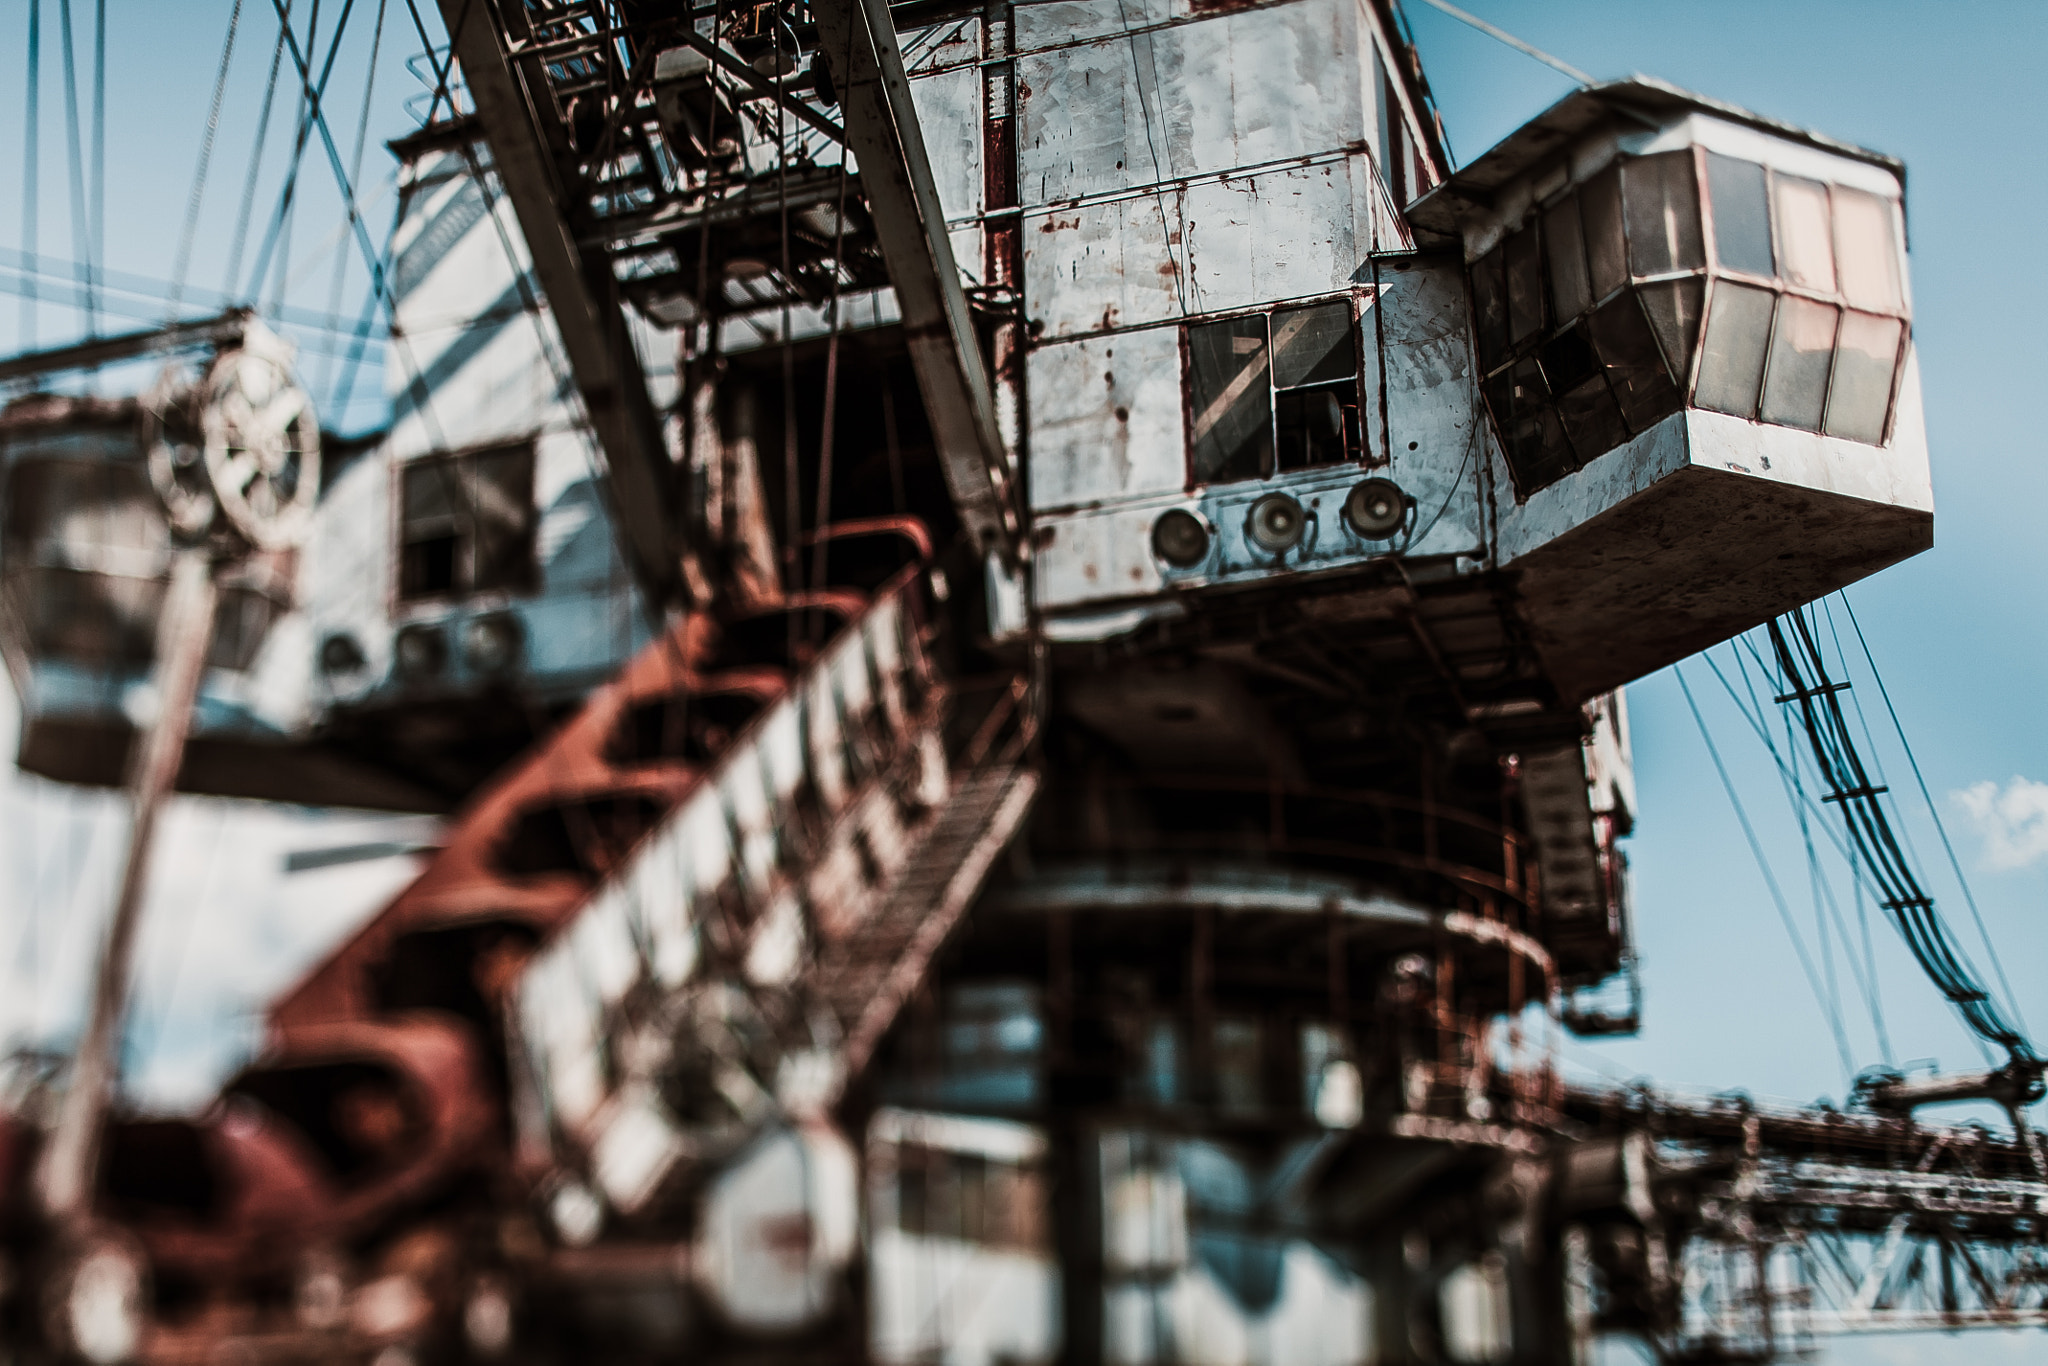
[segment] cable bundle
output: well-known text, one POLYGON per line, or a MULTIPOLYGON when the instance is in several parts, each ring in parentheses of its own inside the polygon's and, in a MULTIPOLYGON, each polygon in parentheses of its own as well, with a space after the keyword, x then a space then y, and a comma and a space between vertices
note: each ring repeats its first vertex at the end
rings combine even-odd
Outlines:
POLYGON ((1857 857, 1881 893, 1881 905, 1891 913, 1920 967, 1979 1036, 2006 1049, 2013 1069, 2040 1075, 2044 1063, 1978 980, 1955 945, 1933 899, 1920 882, 1878 798, 1887 789, 1874 783, 1854 742, 1838 696, 1850 685, 1830 680, 1821 647, 1804 608, 1767 623, 1768 632, 1785 689, 1776 701, 1797 704, 1798 715, 1828 792, 1821 800, 1839 803, 1857 857))

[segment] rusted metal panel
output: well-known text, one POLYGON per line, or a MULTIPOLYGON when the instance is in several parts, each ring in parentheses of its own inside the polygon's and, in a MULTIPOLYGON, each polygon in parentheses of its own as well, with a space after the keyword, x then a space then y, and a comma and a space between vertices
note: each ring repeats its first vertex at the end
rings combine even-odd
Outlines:
POLYGON ((1328 293, 1357 283, 1375 241, 1373 171, 1364 153, 1340 154, 1303 166, 1268 166, 1236 175, 1163 183, 1155 190, 1121 193, 1115 198, 1024 209, 1027 314, 1048 341, 1328 293))
POLYGON ((1485 554, 1483 487, 1489 464, 1491 433, 1474 375, 1466 291, 1458 261, 1440 255, 1387 261, 1374 275, 1378 291, 1373 310, 1361 321, 1368 352, 1364 370, 1368 437, 1391 480, 1417 504, 1417 531, 1405 552, 1410 555, 1485 554))
POLYGON ((1177 179, 1276 162, 1320 156, 1364 144, 1366 128, 1359 78, 1361 50, 1358 9, 1335 0, 1300 0, 1242 13, 1225 10, 1184 26, 1149 32, 1133 21, 1133 35, 1034 56, 1031 33, 1048 22, 1044 14, 1019 15, 1020 187, 1028 202, 1060 201, 1172 182, 1177 179))
POLYGON ((1027 384, 1032 397, 1032 502, 1035 513, 1066 511, 1156 494, 1178 494, 1186 484, 1179 334, 1174 327, 1152 327, 1032 349, 1027 359, 1027 384))

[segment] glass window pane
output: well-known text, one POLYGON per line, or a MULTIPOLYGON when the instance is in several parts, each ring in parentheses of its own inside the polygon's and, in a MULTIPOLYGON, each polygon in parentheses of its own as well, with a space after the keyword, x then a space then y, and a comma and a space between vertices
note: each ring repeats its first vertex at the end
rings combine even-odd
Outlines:
POLYGON ((1668 370, 1681 394, 1690 380, 1693 355, 1698 340, 1705 286, 1701 279, 1688 279, 1644 285, 1637 290, 1645 313, 1656 335, 1668 370))
POLYGON ((1582 186, 1579 192, 1582 225, 1588 261, 1591 290, 1595 299, 1604 298, 1627 281, 1627 269, 1619 167, 1611 167, 1582 186))
POLYGON ((1624 295, 1609 302, 1588 319, 1588 327, 1610 388, 1632 432, 1642 432, 1680 407, 1679 391, 1667 375, 1655 336, 1636 299, 1624 295))
POLYGON ((1863 192, 1838 187, 1834 189, 1835 241, 1842 291, 1851 306, 1893 311, 1903 306, 1892 202, 1863 192))
POLYGON ((1826 434, 1875 445, 1883 440, 1903 324, 1897 319, 1850 312, 1843 316, 1825 425, 1826 434))
POLYGON ((1351 307, 1347 301, 1274 312, 1272 323, 1274 385, 1282 389, 1356 377, 1357 363, 1351 307))
POLYGON ((1543 214, 1543 231, 1552 297, 1557 317, 1561 320, 1576 318, 1591 304, 1590 286, 1584 250, 1576 196, 1568 196, 1543 214))
POLYGON ((517 530, 532 521, 534 454, 530 445, 485 452, 472 458, 471 509, 481 530, 517 530))
POLYGON ((1775 274, 1772 247, 1765 168, 1755 163, 1708 153, 1707 163, 1717 262, 1726 268, 1765 277, 1775 274))
POLYGON ((1497 247, 1471 264, 1473 304, 1477 334, 1477 343, 1482 371, 1492 372, 1506 355, 1508 345, 1507 303, 1502 249, 1497 247))
POLYGON ((1623 184, 1631 267, 1636 275, 1643 276, 1701 267, 1704 263, 1697 184, 1690 150, 1628 160, 1623 163, 1623 184))
POLYGON ((1753 417, 1760 392, 1775 297, 1770 291, 1722 281, 1714 291, 1704 341, 1694 401, 1695 406, 1744 417, 1753 417))
POLYGON ((1504 246, 1511 344, 1518 345, 1541 330, 1544 321, 1542 268, 1535 227, 1531 225, 1510 236, 1504 246))
POLYGON ((1791 296, 1781 299, 1775 322, 1769 369, 1760 416, 1767 422, 1814 431, 1820 430, 1829 372, 1834 346, 1838 312, 1833 306, 1791 296))
POLYGON ((1625 443, 1630 435, 1602 374, 1596 373, 1585 381, 1560 395, 1558 403, 1559 414, 1578 461, 1584 463, 1625 443))
POLYGON ((1266 316, 1258 315, 1187 328, 1191 463, 1193 482, 1204 483, 1264 477, 1272 466, 1272 429, 1266 316))
POLYGON ((424 524, 438 524, 455 516, 462 497, 455 463, 444 457, 431 457, 406 464, 402 470, 402 519, 405 525, 402 535, 409 539, 412 531, 424 524))
POLYGON ((1597 372, 1599 364, 1585 327, 1573 326, 1546 343, 1539 354, 1544 376, 1552 393, 1560 394, 1597 372))
POLYGON ((399 570, 399 595, 403 600, 454 592, 461 586, 458 581, 459 540, 452 532, 408 541, 401 546, 399 570))
POLYGON ((1834 254, 1831 241, 1828 188, 1824 183, 1779 174, 1775 182, 1779 274, 1790 284, 1817 292, 1834 293, 1836 285, 1834 254))
POLYGON ((1531 357, 1498 375, 1484 387, 1516 486, 1525 495, 1548 485, 1575 467, 1571 450, 1538 364, 1531 357))
POLYGON ((1337 385, 1281 391, 1275 398, 1278 469, 1287 470, 1359 459, 1363 446, 1356 384, 1341 382, 1337 385))

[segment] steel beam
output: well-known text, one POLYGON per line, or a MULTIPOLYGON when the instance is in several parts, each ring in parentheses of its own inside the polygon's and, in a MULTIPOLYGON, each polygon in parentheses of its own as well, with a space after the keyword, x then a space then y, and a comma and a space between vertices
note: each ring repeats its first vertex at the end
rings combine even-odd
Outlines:
POLYGON ((138 357, 205 345, 220 347, 238 340, 252 315, 248 309, 236 309, 212 318, 183 321, 114 336, 94 338, 52 349, 21 354, 0 361, 0 382, 36 377, 57 371, 97 367, 138 357))
POLYGON ((676 506, 672 463, 623 312, 621 292, 605 257, 578 246, 575 176, 563 172, 576 164, 537 59, 517 55, 528 34, 524 7, 515 0, 438 0, 454 55, 488 141, 498 177, 518 219, 584 405, 609 467, 612 514, 639 584, 656 605, 677 601, 684 591, 682 534, 676 506))
POLYGON ((205 548, 185 547, 175 553, 156 641, 158 714, 134 744, 127 784, 134 813, 115 908, 101 945, 86 1020, 54 1126, 37 1172, 37 1193, 43 1213, 66 1230, 80 1229, 92 1216, 104 1122, 119 1078, 122 1025, 126 1018, 157 819, 181 765, 213 635, 219 592, 213 556, 205 548))
POLYGON ((887 0, 816 0, 813 6, 822 56, 839 91, 847 141, 859 165, 862 188, 897 297, 907 342, 951 496, 970 535, 983 548, 1014 559, 1019 545, 1014 475, 998 429, 989 374, 972 323, 910 91, 887 0))

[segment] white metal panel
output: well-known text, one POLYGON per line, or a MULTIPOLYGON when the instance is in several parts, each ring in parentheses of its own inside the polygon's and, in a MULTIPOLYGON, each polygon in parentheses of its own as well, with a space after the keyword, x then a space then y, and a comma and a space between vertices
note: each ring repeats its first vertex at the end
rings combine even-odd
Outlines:
POLYGON ((1379 296, 1362 321, 1366 360, 1366 419, 1370 445, 1389 463, 1385 472, 1416 504, 1416 533, 1407 554, 1481 554, 1484 541, 1482 487, 1491 431, 1474 377, 1463 271, 1454 256, 1427 261, 1388 261, 1377 273, 1379 296))
POLYGON ((613 887, 585 908, 569 935, 569 941, 583 975, 602 1002, 609 1006, 621 1000, 640 975, 640 958, 627 921, 624 905, 613 887))
POLYGON ((1361 278, 1360 268, 1372 250, 1370 162, 1363 154, 1339 160, 1190 185, 1181 203, 1190 308, 1196 312, 1228 310, 1344 289, 1361 278))
POLYGON ((1186 314, 1182 288, 1184 224, 1179 204, 1172 195, 1162 194, 1120 199, 1068 209, 1026 214, 1023 221, 1024 263, 1027 314, 1048 339, 1166 321, 1186 314))
POLYGON ((872 1235, 869 1252, 870 1347, 874 1360, 894 1366, 918 1366, 940 1360, 947 1366, 1023 1366, 1055 1360, 1060 1345, 1059 1266, 1050 1258, 953 1239, 914 1236, 894 1227, 880 1227, 872 1235))
POLYGON ((1019 59, 1019 185, 1029 201, 1039 203, 1174 181, 1179 178, 1328 153, 1367 141, 1361 86, 1359 11, 1353 0, 1299 0, 1291 4, 1220 14, 1210 19, 1019 59))
MULTIPOLYGON (((980 214, 984 206, 982 157, 981 70, 976 66, 967 66, 914 80, 910 86, 943 212, 949 221, 980 214)), ((960 261, 973 268, 979 255, 977 247, 960 261)), ((955 252, 962 244, 955 239, 955 252)))
POLYGON ((1041 606, 1063 606, 1158 593, 1164 584, 1150 548, 1151 523, 1161 509, 1179 500, 1170 498, 1139 506, 1123 506, 1040 521, 1038 529, 1040 540, 1035 556, 1034 591, 1041 606))
POLYGON ((1186 478, 1179 332, 1174 327, 1159 327, 1037 348, 1027 358, 1027 391, 1031 397, 1033 428, 1029 468, 1031 500, 1035 511, 1082 508, 1115 499, 1181 490, 1186 478))
POLYGON ((1024 53, 1115 37, 1134 29, 1190 17, 1192 10, 1191 0, 1073 0, 1069 3, 1049 3, 1017 7, 1013 12, 1016 51, 1024 53))
POLYGON ((1305 166, 1293 166, 1025 215, 1026 310, 1048 340, 1336 292, 1359 281, 1374 240, 1374 182, 1369 158, 1361 152, 1305 166))
POLYGON ((551 1110, 572 1127, 586 1122, 600 1107, 606 1091, 601 1007, 580 972, 573 951, 564 940, 537 955, 522 980, 520 998, 522 1022, 530 1054, 535 1058, 551 1110))

